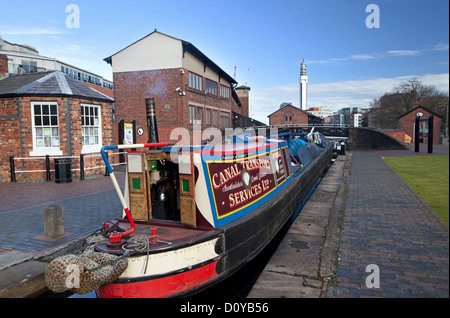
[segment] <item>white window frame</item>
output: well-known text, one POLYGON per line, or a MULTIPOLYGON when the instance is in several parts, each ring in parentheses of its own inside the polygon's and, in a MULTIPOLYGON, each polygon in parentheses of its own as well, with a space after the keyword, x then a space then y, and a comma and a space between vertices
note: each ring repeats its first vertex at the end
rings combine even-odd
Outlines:
POLYGON ((102 118, 101 114, 102 109, 100 105, 94 104, 81 104, 81 107, 93 107, 97 108, 97 109, 98 124, 93 126, 89 125, 83 125, 82 119, 84 115, 81 115, 81 110, 80 108, 81 131, 81 137, 82 149, 81 153, 83 154, 92 153, 96 153, 100 152, 103 143, 102 142, 102 118), (82 128, 95 128, 97 127, 98 129, 98 144, 92 145, 84 145, 84 139, 85 135, 83 133, 84 129, 82 128), (88 127, 85 126, 90 126, 88 127))
POLYGON ((60 149, 61 143, 61 131, 59 125, 59 115, 58 104, 57 102, 41 101, 37 101, 35 102, 31 102, 31 111, 32 133, 33 151, 30 152, 30 156, 46 156, 44 155, 59 156, 64 154, 60 149), (58 134, 59 142, 57 147, 37 147, 37 143, 36 128, 35 121, 35 105, 49 105, 49 110, 51 105, 56 105, 57 113, 57 125, 50 126, 50 128, 58 128, 58 134))

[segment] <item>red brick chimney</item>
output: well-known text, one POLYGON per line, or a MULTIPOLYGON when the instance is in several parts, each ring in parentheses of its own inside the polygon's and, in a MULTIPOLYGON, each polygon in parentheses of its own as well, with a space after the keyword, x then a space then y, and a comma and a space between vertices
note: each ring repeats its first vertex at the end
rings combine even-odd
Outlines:
POLYGON ((250 87, 242 85, 243 86, 236 87, 236 92, 242 105, 242 110, 241 114, 246 116, 249 117, 249 95, 250 87))
POLYGON ((0 54, 0 79, 5 78, 8 73, 8 59, 6 55, 0 54))

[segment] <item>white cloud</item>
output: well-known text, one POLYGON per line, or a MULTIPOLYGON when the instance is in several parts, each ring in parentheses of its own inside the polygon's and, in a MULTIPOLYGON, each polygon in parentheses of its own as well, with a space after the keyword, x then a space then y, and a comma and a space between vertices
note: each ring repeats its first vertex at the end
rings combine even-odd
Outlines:
POLYGON ((317 60, 308 61, 308 64, 331 64, 339 62, 359 61, 363 61, 395 57, 410 56, 414 56, 422 54, 426 52, 433 51, 442 51, 449 50, 449 44, 436 44, 431 49, 411 50, 389 50, 385 52, 381 53, 359 54, 355 54, 345 57, 335 57, 317 60))
POLYGON ((397 56, 412 56, 417 55, 422 51, 414 50, 389 50, 391 51, 387 51, 388 55, 397 56))
POLYGON ((346 57, 334 58, 323 59, 319 60, 314 60, 308 61, 308 64, 332 64, 338 62, 344 62, 353 61, 360 60, 358 61, 369 60, 378 59, 383 57, 382 55, 378 54, 357 54, 346 57))
POLYGON ((434 46, 432 50, 437 51, 442 51, 449 50, 449 45, 447 44, 438 44, 434 46))
POLYGON ((64 34, 65 32, 60 30, 44 28, 27 28, 15 27, 13 28, 9 26, 0 26, 0 34, 5 35, 47 35, 64 34))
MULTIPOLYGON (((449 73, 445 74, 436 74, 414 75, 402 76, 390 78, 377 78, 365 80, 351 81, 340 81, 327 83, 313 84, 308 84, 308 107, 328 106, 331 110, 336 111, 344 107, 359 107, 368 108, 370 103, 374 98, 378 98, 385 94, 393 91, 400 83, 411 79, 416 78, 425 85, 432 85, 437 87, 441 91, 448 94, 449 90, 449 73)), ((294 106, 299 106, 299 83, 286 84, 288 85, 260 88, 252 88, 250 98, 250 116, 260 121, 268 123, 268 115, 279 109, 279 105, 284 102, 292 102, 294 106)))

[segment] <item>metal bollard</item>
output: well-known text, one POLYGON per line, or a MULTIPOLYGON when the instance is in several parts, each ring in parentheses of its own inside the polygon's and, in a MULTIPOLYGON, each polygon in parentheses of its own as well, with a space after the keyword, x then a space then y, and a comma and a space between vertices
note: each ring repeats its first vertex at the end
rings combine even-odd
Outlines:
POLYGON ((84 154, 80 154, 80 180, 84 180, 85 179, 84 174, 84 154))
POLYGON ((46 181, 51 181, 50 163, 50 158, 48 154, 46 156, 46 181))
POLYGON ((11 172, 10 170, 11 176, 11 182, 16 182, 15 170, 14 157, 15 156, 10 156, 10 166, 11 172))

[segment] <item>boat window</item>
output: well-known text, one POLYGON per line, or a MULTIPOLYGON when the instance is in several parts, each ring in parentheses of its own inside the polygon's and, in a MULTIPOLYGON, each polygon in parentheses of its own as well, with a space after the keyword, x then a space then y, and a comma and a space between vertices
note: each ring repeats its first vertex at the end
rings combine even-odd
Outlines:
POLYGON ((140 180, 139 178, 134 178, 133 177, 132 182, 133 189, 138 190, 140 190, 141 189, 140 180))
POLYGON ((185 192, 190 193, 190 185, 189 180, 182 180, 182 191, 185 192))

